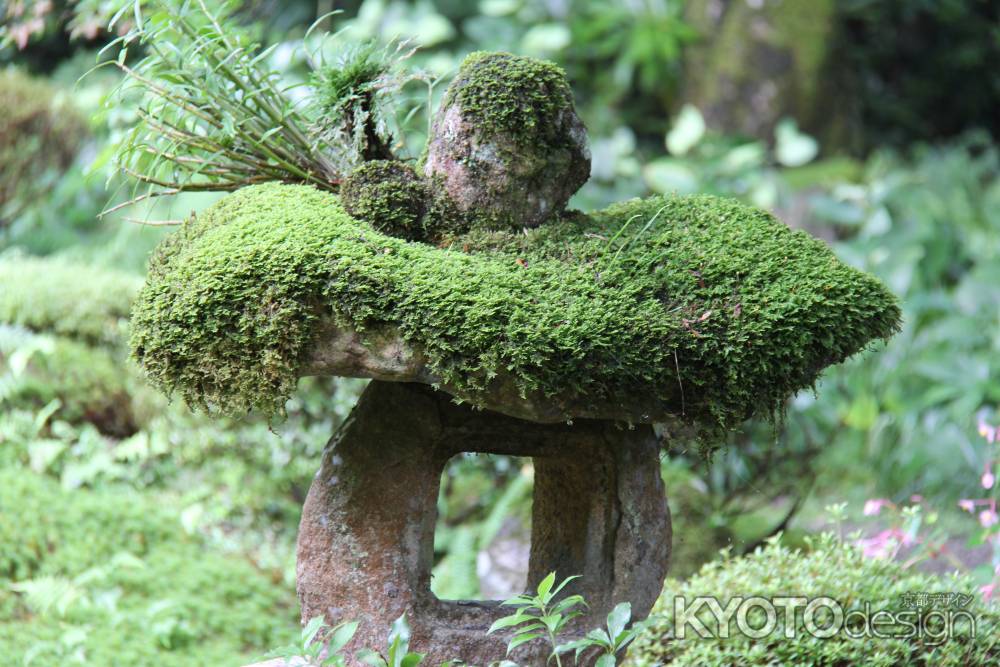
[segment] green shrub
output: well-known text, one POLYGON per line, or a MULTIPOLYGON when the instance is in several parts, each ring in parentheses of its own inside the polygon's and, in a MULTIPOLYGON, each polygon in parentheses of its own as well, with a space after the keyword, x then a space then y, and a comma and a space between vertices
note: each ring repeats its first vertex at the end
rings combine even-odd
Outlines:
POLYGON ((0 71, 0 109, 5 110, 0 116, 0 228, 37 194, 45 191, 59 174, 70 165, 86 132, 86 128, 78 113, 47 83, 30 77, 16 69, 8 68, 0 71))
POLYGON ((293 635, 297 627, 293 592, 275 584, 277 579, 236 555, 212 551, 200 538, 186 534, 177 518, 153 497, 113 487, 97 491, 62 489, 58 483, 13 467, 0 472, 0 605, 0 665, 21 665, 20 657, 32 656, 32 667, 54 667, 72 663, 74 656, 86 664, 137 667, 242 664, 293 635))
POLYGON ((8 352, 0 340, 0 408, 38 410, 55 400, 60 401, 56 416, 65 421, 76 424, 87 422, 95 425, 102 433, 122 437, 130 435, 138 429, 132 405, 132 393, 139 390, 124 361, 107 350, 93 347, 65 338, 28 334, 15 350, 8 352))
POLYGON ((15 254, 0 255, 0 323, 22 326, 36 332, 48 332, 92 343, 118 343, 122 337, 122 325, 129 315, 131 304, 141 285, 141 279, 129 274, 82 264, 58 258, 36 258, 15 254))
MULTIPOLYGON (((707 667, 769 665, 858 665, 875 666, 913 665, 967 667, 995 665, 1000 657, 1000 612, 982 603, 973 580, 963 576, 939 577, 907 570, 896 562, 864 558, 859 549, 828 534, 812 542, 809 551, 792 550, 774 541, 747 556, 713 561, 684 584, 669 582, 645 629, 631 650, 628 664, 637 667, 660 665, 707 667), (683 639, 674 638, 675 597, 684 597, 690 605, 696 597, 713 596, 724 609, 732 598, 801 596, 810 599, 828 596, 842 605, 847 625, 856 633, 861 630, 847 614, 854 610, 863 610, 868 602, 871 615, 880 610, 895 612, 910 611, 906 596, 925 593, 956 593, 968 595, 971 601, 961 608, 977 619, 973 639, 965 620, 957 620, 954 636, 937 645, 925 636, 922 640, 906 639, 850 638, 843 630, 827 639, 814 638, 805 630, 802 606, 795 612, 794 638, 785 638, 786 614, 779 606, 775 631, 761 639, 752 639, 734 628, 728 638, 702 638, 688 625, 683 639)), ((715 628, 704 608, 697 613, 709 629, 715 628)), ((751 626, 762 627, 763 618, 749 615, 751 626)), ((822 628, 829 622, 817 615, 816 622, 822 628)), ((921 618, 931 611, 930 607, 921 608, 921 618)))

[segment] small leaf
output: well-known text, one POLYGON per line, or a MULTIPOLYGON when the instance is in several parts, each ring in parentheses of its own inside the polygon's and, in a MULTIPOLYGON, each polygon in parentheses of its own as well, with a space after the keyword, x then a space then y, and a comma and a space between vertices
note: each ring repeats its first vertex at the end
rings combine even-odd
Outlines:
POLYGON ((487 632, 487 635, 492 634, 494 631, 515 626, 530 620, 534 620, 534 617, 518 612, 516 614, 504 617, 499 619, 492 624, 487 632))
POLYGON ((516 648, 521 645, 542 637, 543 637, 543 633, 535 633, 531 634, 527 634, 518 636, 512 639, 508 645, 507 652, 508 655, 516 648))
POLYGON ((631 618, 631 605, 627 602, 622 602, 615 606, 613 610, 608 614, 607 621, 608 633, 611 638, 617 638, 623 631, 631 618))
POLYGON ((359 626, 358 621, 339 624, 333 631, 328 644, 328 648, 329 652, 334 653, 338 652, 352 639, 359 626))
POLYGON ((315 637, 325 624, 323 616, 315 616, 310 620, 302 631, 301 636, 303 646, 307 646, 311 644, 315 637))
POLYGON ((687 103, 681 110, 671 129, 666 136, 666 146, 672 155, 682 156, 688 153, 703 137, 706 127, 703 116, 698 109, 687 103))
POLYGON ((371 649, 365 648, 358 651, 355 657, 363 663, 372 667, 387 667, 386 661, 377 653, 371 649))
POLYGON ((411 652, 401 659, 400 667, 416 667, 423 661, 424 655, 419 653, 411 652))
POLYGON ((617 663, 614 655, 609 654, 605 654, 600 657, 595 663, 594 667, 615 667, 617 663))
POLYGON ((561 582, 556 588, 553 592, 553 596, 557 594, 568 584, 572 581, 576 579, 580 578, 580 575, 575 575, 568 577, 561 582))
POLYGON ((775 128, 775 156, 782 165, 789 167, 796 167, 804 165, 814 159, 818 153, 819 147, 815 139, 799 131, 796 122, 791 119, 782 119, 775 128))
POLYGON ((555 572, 551 572, 538 584, 537 591, 539 597, 544 598, 549 594, 555 581, 555 572))

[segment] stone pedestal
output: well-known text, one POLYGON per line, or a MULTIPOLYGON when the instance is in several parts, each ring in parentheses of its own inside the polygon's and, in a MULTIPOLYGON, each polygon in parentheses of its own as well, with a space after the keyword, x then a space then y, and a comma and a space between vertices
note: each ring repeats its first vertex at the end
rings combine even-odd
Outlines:
MULTIPOLYGON (((490 601, 440 601, 430 590, 436 505, 441 475, 447 460, 463 451, 532 457, 536 467, 528 589, 553 570, 559 578, 582 575, 565 590, 583 594, 590 605, 587 615, 575 621, 575 633, 599 626, 615 603, 631 601, 634 619, 645 618, 658 595, 667 570, 671 536, 669 514, 659 473, 658 444, 648 424, 630 430, 608 422, 581 420, 572 425, 534 423, 454 404, 450 396, 423 385, 373 381, 327 447, 304 507, 298 543, 298 591, 304 621, 322 613, 330 624, 357 619, 362 623, 347 653, 363 647, 383 648, 392 622, 405 612, 412 630, 411 650, 427 654, 427 664, 435 665, 454 657, 479 666, 505 658, 508 634, 485 635, 493 621, 513 611, 490 601)), ((538 647, 528 644, 511 656, 523 665, 544 665, 538 647)))

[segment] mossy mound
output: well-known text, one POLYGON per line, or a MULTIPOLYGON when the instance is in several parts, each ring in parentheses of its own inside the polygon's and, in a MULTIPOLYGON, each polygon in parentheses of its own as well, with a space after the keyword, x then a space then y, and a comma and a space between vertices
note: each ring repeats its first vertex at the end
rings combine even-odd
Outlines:
MULTIPOLYGON (((875 667, 912 666, 984 667, 1000 662, 1000 612, 983 604, 973 581, 964 576, 938 577, 907 570, 893 561, 866 559, 857 548, 825 534, 805 552, 771 544, 747 556, 713 561, 683 585, 669 580, 644 630, 630 649, 626 665, 633 667, 651 667, 667 664, 678 667, 766 666, 779 665, 863 665, 875 667), (696 615, 714 636, 701 638, 689 623, 685 627, 683 639, 676 639, 675 599, 682 596, 691 610, 697 597, 713 597, 724 611, 734 597, 771 599, 800 596, 810 601, 823 597, 834 599, 843 608, 843 626, 836 626, 826 607, 819 607, 813 622, 820 628, 847 627, 827 638, 814 637, 805 628, 805 602, 797 605, 794 624, 786 624, 786 606, 776 606, 775 629, 759 640, 749 637, 733 622, 728 638, 721 638, 719 628, 705 605, 696 615), (922 637, 902 638, 905 627, 885 625, 885 615, 874 621, 884 638, 862 635, 864 622, 858 612, 863 612, 871 620, 879 610, 895 614, 910 612, 916 616, 895 618, 926 629, 922 637), (910 606, 922 594, 964 594, 966 604, 910 606), (943 638, 938 615, 950 612, 954 631, 950 638, 943 638), (965 610, 975 619, 975 632, 971 634, 968 618, 956 614, 965 610)), ((746 616, 753 629, 764 628, 767 620, 759 606, 746 616)))
POLYGON ((125 488, 65 490, 58 482, 16 467, 0 472, 0 584, 0 664, 54 667, 70 664, 175 667, 195 665, 234 665, 247 663, 297 634, 294 596, 273 580, 273 575, 245 560, 213 550, 203 539, 186 533, 177 517, 153 501, 125 488))
POLYGON ((347 215, 336 197, 305 186, 265 184, 234 192, 169 238, 160 246, 133 311, 131 344, 135 356, 159 388, 181 393, 189 403, 235 412, 256 408, 276 412, 290 395, 324 318, 360 330, 385 323, 395 326, 405 340, 424 349, 435 376, 473 399, 499 373, 513 379, 520 392, 574 397, 595 407, 641 395, 657 397, 665 412, 692 424, 730 426, 755 413, 773 414, 790 394, 812 383, 823 368, 861 350, 871 340, 890 336, 898 327, 899 311, 894 297, 875 279, 841 263, 823 243, 781 224, 766 213, 734 201, 709 197, 660 197, 617 205, 589 217, 578 215, 523 232, 487 232, 453 237, 447 249, 390 237, 347 215))
POLYGON ((347 212, 359 220, 369 221, 375 229, 388 235, 410 240, 423 240, 426 236, 423 226, 426 203, 429 196, 428 189, 423 181, 410 166, 398 161, 378 160, 363 163, 344 180, 340 193, 343 205, 347 212))
MULTIPOLYGON (((132 386, 122 360, 106 350, 89 346, 69 339, 47 336, 35 336, 14 352, 22 354, 23 366, 6 379, 4 390, 0 395, 0 409, 19 409, 38 410, 55 400, 59 400, 58 418, 74 424, 85 422, 93 424, 104 434, 123 438, 137 431, 136 416, 132 407, 132 386)), ((8 368, 10 360, 0 345, 0 372, 8 368)))
POLYGON ((9 254, 0 259, 0 323, 22 326, 36 332, 48 332, 92 343, 116 343, 122 341, 122 326, 127 320, 133 300, 142 284, 141 279, 129 274, 55 258, 40 258, 9 254))

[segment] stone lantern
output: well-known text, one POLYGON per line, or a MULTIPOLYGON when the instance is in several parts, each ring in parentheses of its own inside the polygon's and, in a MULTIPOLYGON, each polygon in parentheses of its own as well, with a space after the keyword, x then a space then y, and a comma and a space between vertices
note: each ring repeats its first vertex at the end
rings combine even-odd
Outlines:
MULTIPOLYGON (((589 214, 566 211, 567 201, 589 175, 588 143, 563 73, 553 65, 507 54, 470 55, 446 95, 421 166, 388 161, 364 164, 348 178, 339 197, 303 185, 265 184, 236 191, 191 221, 158 249, 132 319, 133 354, 157 384, 191 402, 231 412, 280 409, 302 375, 371 378, 356 407, 327 445, 304 507, 298 543, 297 586, 304 620, 321 614, 330 622, 361 621, 350 649, 382 646, 394 619, 405 613, 412 629, 411 646, 434 665, 453 657, 480 666, 505 658, 507 636, 485 632, 506 610, 496 602, 437 599, 430 586, 437 493, 443 466, 458 452, 480 452, 532 457, 535 477, 528 586, 550 573, 582 576, 569 588, 586 596, 589 612, 575 621, 574 632, 594 628, 616 603, 630 601, 635 621, 649 614, 667 572, 672 530, 658 463, 663 438, 691 440, 708 447, 745 418, 778 414, 789 395, 813 384, 823 369, 894 333, 900 315, 894 298, 877 280, 839 262, 824 244, 736 201, 703 196, 636 199, 589 214)), ((527 643, 510 657, 523 665, 545 665, 543 648, 527 643)))

